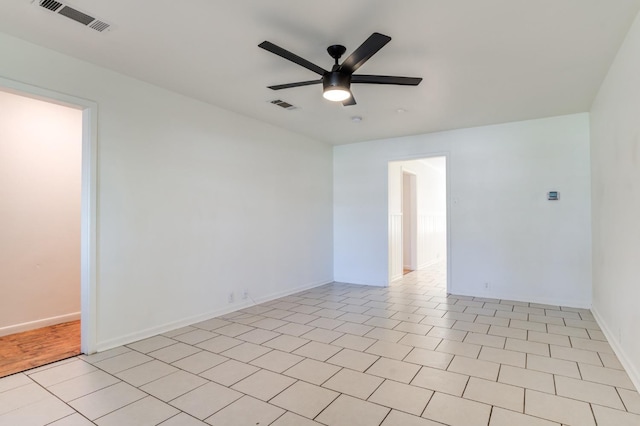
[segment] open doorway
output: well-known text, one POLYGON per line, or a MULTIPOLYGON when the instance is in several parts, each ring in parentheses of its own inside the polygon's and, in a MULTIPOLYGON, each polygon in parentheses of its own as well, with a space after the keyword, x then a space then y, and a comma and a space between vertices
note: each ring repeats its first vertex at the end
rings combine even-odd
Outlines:
POLYGON ((443 285, 447 286, 448 256, 448 231, 447 220, 448 208, 447 185, 447 158, 443 155, 431 157, 389 162, 389 283, 399 282, 404 276, 405 280, 423 271, 432 270, 429 276, 439 276, 443 281, 443 285))
POLYGON ((95 353, 95 184, 96 107, 94 103, 0 78, 0 102, 4 116, 0 120, 0 191, 4 202, 0 212, 0 225, 4 237, 0 245, 0 280, 4 285, 0 321, 0 339, 4 350, 0 376, 41 365, 79 353, 95 353))

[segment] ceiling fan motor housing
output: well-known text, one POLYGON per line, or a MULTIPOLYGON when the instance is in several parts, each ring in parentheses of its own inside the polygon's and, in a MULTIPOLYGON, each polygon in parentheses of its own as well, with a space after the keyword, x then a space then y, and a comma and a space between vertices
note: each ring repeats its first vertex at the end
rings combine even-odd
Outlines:
POLYGON ((322 80, 323 84, 323 88, 326 92, 326 90, 332 88, 338 88, 348 90, 350 90, 351 76, 350 74, 343 73, 339 71, 332 71, 324 73, 322 80))

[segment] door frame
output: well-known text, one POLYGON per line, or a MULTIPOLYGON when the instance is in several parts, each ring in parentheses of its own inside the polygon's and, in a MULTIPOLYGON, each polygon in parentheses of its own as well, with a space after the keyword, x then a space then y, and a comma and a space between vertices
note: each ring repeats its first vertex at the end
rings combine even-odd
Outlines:
POLYGON ((80 244, 81 264, 80 278, 81 292, 81 351, 85 354, 91 354, 96 352, 97 333, 97 188, 97 132, 98 104, 92 101, 12 80, 0 77, 0 90, 18 95, 68 107, 82 111, 81 208, 81 240, 80 244))
POLYGON ((418 265, 417 260, 417 181, 417 175, 413 172, 403 167, 402 168, 402 202, 403 224, 403 267, 408 266, 412 271, 416 270, 418 265), (405 265, 404 256, 404 243, 405 231, 404 226, 406 221, 406 217, 404 209, 405 203, 404 181, 405 175, 409 177, 410 184, 409 189, 411 202, 410 207, 410 233, 411 237, 409 243, 409 250, 411 257, 411 261, 409 265, 405 265))

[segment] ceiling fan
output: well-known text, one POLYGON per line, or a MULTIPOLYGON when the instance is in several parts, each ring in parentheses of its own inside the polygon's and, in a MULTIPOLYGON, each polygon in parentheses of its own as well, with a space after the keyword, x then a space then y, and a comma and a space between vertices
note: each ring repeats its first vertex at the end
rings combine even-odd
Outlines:
POLYGON ((282 57, 322 76, 320 79, 277 85, 267 87, 273 90, 278 90, 323 83, 323 97, 331 101, 342 102, 344 106, 356 105, 356 102, 350 88, 351 83, 384 84, 396 85, 417 86, 423 78, 375 75, 354 74, 354 72, 392 39, 388 36, 375 32, 339 65, 339 59, 347 51, 343 45, 332 45, 327 48, 327 52, 336 61, 330 72, 268 41, 260 42, 259 47, 282 57))

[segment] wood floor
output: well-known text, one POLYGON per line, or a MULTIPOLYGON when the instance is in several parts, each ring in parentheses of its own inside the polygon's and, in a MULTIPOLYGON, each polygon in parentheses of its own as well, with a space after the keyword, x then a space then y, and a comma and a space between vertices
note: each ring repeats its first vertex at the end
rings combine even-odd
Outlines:
POLYGON ((80 354, 80 322, 79 320, 0 337, 0 377, 26 370, 80 354))

